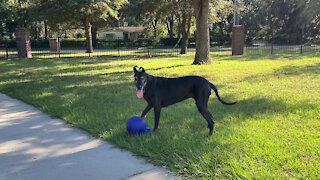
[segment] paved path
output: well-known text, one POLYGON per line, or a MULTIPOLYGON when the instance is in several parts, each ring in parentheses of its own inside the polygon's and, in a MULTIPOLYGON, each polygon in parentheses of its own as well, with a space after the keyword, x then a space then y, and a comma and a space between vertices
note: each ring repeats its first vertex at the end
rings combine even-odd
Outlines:
POLYGON ((135 157, 129 152, 115 148, 107 142, 96 139, 89 136, 82 131, 71 127, 59 119, 54 119, 31 106, 0 93, 0 180, 14 180, 18 179, 25 180, 65 180, 100 180, 137 179, 137 180, 146 179, 150 180, 175 179, 174 175, 162 168, 147 163, 143 160, 135 157))

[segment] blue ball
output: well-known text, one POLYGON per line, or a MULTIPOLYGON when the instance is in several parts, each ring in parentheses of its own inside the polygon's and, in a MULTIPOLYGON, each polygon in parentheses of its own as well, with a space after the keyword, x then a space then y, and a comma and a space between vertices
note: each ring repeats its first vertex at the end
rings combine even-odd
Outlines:
POLYGON ((131 117, 127 122, 127 129, 128 133, 133 134, 141 134, 147 131, 147 128, 146 123, 143 118, 135 116, 133 117, 131 117))

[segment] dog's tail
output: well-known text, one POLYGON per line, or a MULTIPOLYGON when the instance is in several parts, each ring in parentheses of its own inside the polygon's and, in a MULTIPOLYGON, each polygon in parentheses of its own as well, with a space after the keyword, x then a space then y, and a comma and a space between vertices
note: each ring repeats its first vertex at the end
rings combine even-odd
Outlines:
POLYGON ((223 101, 220 97, 218 93, 218 91, 216 87, 210 82, 209 81, 210 85, 210 86, 214 91, 217 97, 220 102, 226 105, 232 105, 238 103, 236 102, 228 103, 223 101))

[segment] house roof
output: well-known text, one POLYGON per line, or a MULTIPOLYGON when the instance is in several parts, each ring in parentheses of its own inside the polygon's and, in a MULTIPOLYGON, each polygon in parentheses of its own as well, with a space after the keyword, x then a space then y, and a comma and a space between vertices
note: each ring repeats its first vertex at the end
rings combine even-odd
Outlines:
POLYGON ((145 28, 141 26, 135 27, 131 26, 133 27, 125 26, 123 27, 118 27, 117 30, 119 30, 127 32, 142 32, 145 28))

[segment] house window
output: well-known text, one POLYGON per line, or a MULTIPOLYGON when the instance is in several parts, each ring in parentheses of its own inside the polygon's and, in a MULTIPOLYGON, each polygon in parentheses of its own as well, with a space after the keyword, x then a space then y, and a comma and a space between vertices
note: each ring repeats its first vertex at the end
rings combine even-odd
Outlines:
POLYGON ((128 33, 124 33, 124 39, 127 40, 129 39, 129 34, 128 33))
POLYGON ((109 33, 107 33, 106 36, 107 39, 115 39, 115 34, 109 33))

